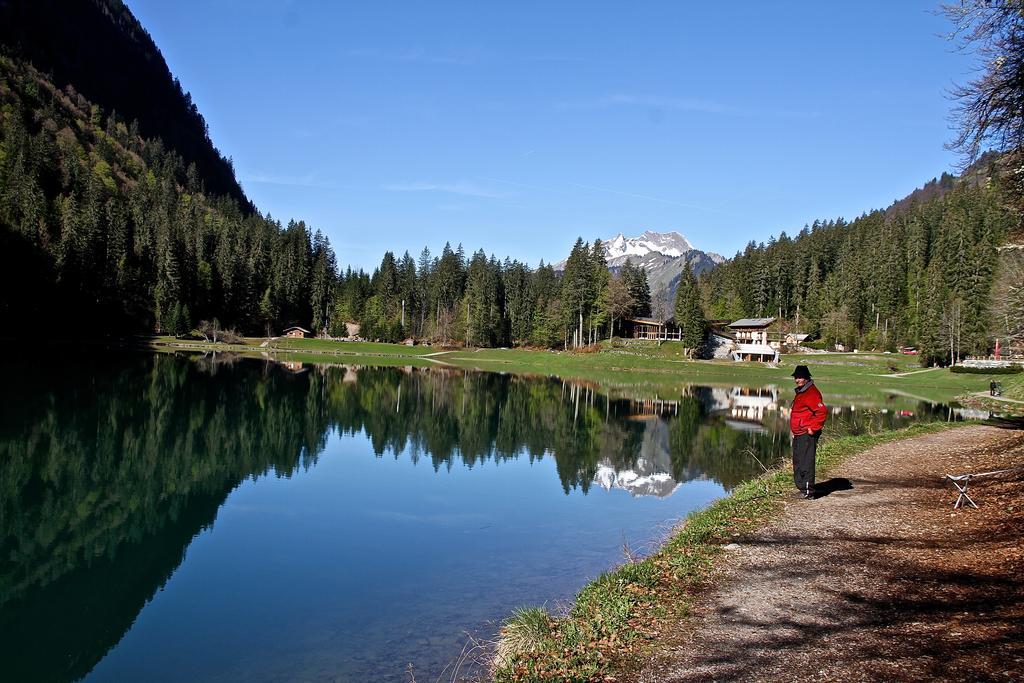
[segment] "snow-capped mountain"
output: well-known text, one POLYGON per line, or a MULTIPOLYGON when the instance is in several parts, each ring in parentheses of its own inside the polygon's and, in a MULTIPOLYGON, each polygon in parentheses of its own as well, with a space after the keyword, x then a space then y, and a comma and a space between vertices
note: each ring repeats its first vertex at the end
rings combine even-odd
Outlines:
POLYGON ((651 231, 645 231, 640 237, 627 237, 621 233, 604 243, 606 256, 609 261, 621 259, 632 256, 645 256, 652 252, 660 253, 666 256, 677 257, 695 249, 685 236, 677 232, 658 233, 651 231))
MULTIPOLYGON (((725 260, 721 255, 699 250, 683 235, 677 231, 657 232, 648 230, 636 237, 628 237, 621 233, 607 240, 602 240, 608 265, 612 272, 616 272, 629 260, 646 271, 656 317, 668 317, 681 274, 687 266, 697 275, 712 269, 725 260)), ((562 260, 552 266, 558 271, 563 271, 566 261, 562 260)))

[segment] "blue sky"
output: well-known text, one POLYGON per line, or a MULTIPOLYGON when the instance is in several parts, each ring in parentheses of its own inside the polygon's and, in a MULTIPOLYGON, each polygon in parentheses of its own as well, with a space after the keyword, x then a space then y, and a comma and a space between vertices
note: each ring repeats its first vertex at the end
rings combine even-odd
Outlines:
POLYGON ((942 146, 949 136, 947 88, 970 75, 971 62, 942 36, 949 28, 933 2, 597 2, 318 2, 250 0, 126 0, 206 118, 215 145, 234 160, 237 176, 260 210, 280 219, 299 218, 329 235, 341 264, 373 269, 385 250, 438 253, 446 240, 532 263, 562 259, 576 239, 678 229, 698 247, 731 256, 749 241, 796 230, 816 218, 855 216, 886 205, 959 161, 942 146))

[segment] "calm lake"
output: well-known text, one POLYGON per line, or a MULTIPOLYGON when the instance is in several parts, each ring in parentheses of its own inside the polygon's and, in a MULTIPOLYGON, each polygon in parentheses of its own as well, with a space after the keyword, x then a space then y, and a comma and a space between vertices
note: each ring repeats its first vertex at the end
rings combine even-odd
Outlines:
MULTIPOLYGON (((0 421, 0 679, 12 681, 407 681, 409 664, 419 681, 432 681, 472 637, 492 637, 501 619, 518 606, 566 602, 589 580, 624 560, 623 545, 642 555, 654 549, 673 523, 761 471, 754 457, 768 463, 786 455, 789 388, 700 387, 683 383, 670 395, 609 393, 593 385, 445 368, 373 368, 163 355, 96 356, 71 361, 3 361, 0 421)), ((839 432, 951 417, 949 409, 895 397, 871 406, 837 405, 829 427, 839 432)))

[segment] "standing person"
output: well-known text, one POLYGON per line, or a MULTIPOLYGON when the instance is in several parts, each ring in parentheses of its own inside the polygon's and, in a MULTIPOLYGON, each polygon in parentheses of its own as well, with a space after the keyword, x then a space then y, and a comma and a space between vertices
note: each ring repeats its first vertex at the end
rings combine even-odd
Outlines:
POLYGON ((793 436, 793 460, 794 482, 798 490, 807 498, 814 498, 816 447, 827 415, 827 411, 820 392, 815 386, 807 365, 798 365, 792 375, 796 385, 796 393, 791 412, 790 425, 793 436))

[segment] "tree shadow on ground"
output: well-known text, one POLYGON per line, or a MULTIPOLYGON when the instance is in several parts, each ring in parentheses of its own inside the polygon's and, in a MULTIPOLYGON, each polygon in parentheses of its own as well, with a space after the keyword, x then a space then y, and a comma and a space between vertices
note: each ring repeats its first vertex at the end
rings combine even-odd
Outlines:
MULTIPOLYGON (((894 562, 892 556, 872 558, 865 567, 877 580, 872 590, 854 590, 840 585, 828 589, 819 584, 806 595, 810 599, 788 614, 758 614, 734 608, 719 609, 720 615, 732 624, 729 638, 704 643, 697 661, 688 662, 691 668, 666 680, 677 681, 705 680, 708 676, 720 680, 787 680, 808 666, 819 676, 842 670, 860 672, 861 680, 923 680, 927 679, 1002 680, 1024 660, 1024 642, 1021 617, 1024 613, 1024 592, 1019 581, 958 568, 943 571, 911 561, 894 562), (776 670, 777 662, 789 662, 794 669, 787 671, 776 670)), ((771 578, 781 583, 795 580, 789 572, 771 578)), ((812 584, 814 576, 795 579, 812 584)))

